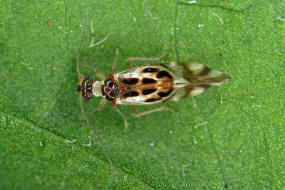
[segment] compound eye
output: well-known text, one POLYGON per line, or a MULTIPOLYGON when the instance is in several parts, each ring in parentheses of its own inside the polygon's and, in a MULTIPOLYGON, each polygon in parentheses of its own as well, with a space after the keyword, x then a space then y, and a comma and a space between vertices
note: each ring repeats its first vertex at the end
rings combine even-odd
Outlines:
POLYGON ((81 85, 79 85, 78 84, 77 89, 78 92, 82 91, 82 89, 81 85))

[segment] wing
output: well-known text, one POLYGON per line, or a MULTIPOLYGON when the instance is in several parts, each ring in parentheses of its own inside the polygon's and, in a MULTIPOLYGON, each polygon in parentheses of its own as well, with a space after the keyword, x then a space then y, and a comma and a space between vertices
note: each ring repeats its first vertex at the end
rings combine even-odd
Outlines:
POLYGON ((210 68, 201 64, 193 63, 171 62, 167 63, 160 63, 134 68, 114 74, 114 78, 119 85, 121 90, 116 103, 119 104, 128 104, 137 105, 156 104, 171 101, 175 101, 200 94, 211 87, 230 80, 228 76, 219 71, 210 68))
POLYGON ((174 87, 174 92, 171 97, 169 97, 168 101, 177 101, 185 98, 194 96, 198 95, 202 93, 211 87, 219 85, 224 82, 232 80, 230 79, 232 78, 225 74, 220 71, 213 69, 202 64, 195 63, 181 62, 172 62, 164 64, 174 73, 175 82, 174 87))

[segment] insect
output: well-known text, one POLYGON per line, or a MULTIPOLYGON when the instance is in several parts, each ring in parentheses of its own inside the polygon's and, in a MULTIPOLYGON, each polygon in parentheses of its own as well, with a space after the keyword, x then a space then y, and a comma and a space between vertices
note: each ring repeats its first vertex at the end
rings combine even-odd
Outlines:
POLYGON ((110 163, 113 166, 106 150, 99 136, 93 127, 85 113, 82 101, 88 102, 94 97, 103 97, 94 111, 100 111, 104 106, 108 102, 112 104, 116 112, 121 116, 124 121, 125 128, 127 129, 128 125, 127 121, 122 113, 118 108, 117 105, 131 105, 131 114, 136 117, 138 117, 160 111, 174 111, 171 109, 163 106, 155 109, 139 113, 136 113, 134 105, 147 105, 160 104, 168 102, 182 100, 182 99, 198 95, 202 93, 211 87, 232 80, 229 76, 219 71, 198 63, 182 62, 171 62, 150 64, 148 65, 131 68, 130 65, 132 61, 158 61, 167 54, 165 52, 159 57, 151 58, 133 57, 126 59, 126 66, 127 70, 118 72, 116 68, 116 64, 118 56, 118 48, 116 51, 116 56, 112 68, 112 73, 105 77, 103 73, 97 68, 82 64, 79 61, 80 50, 86 28, 86 21, 77 54, 76 62, 78 77, 80 81, 77 87, 77 90, 80 94, 80 101, 83 114, 88 124, 91 128, 100 142, 110 163), (79 65, 85 66, 92 69, 101 80, 102 81, 95 81, 90 77, 86 75, 83 78, 80 71, 79 65))
POLYGON ((137 117, 157 111, 161 111, 163 110, 172 111, 168 108, 164 107, 158 109, 152 110, 138 114, 134 113, 134 105, 148 105, 159 104, 173 101, 177 101, 182 99, 200 94, 209 88, 220 84, 231 79, 230 77, 217 70, 215 70, 201 64, 184 62, 175 62, 159 63, 132 68, 129 67, 130 63, 129 60, 136 61, 155 60, 159 58, 128 58, 126 62, 127 70, 121 72, 117 72, 113 64, 113 72, 106 77, 96 68, 92 68, 100 78, 103 81, 95 81, 88 76, 85 76, 78 86, 78 90, 85 101, 89 101, 93 97, 103 97, 96 110, 97 111, 101 110, 105 104, 107 102, 111 103, 115 109, 123 118, 125 122, 125 128, 128 125, 122 113, 118 110, 117 105, 131 105, 132 114, 137 117))
MULTIPOLYGON (((148 105, 159 104, 168 102, 181 100, 185 98, 195 96, 201 94, 209 88, 231 80, 229 76, 217 70, 212 69, 202 64, 185 62, 176 62, 158 63, 132 68, 130 68, 130 61, 151 61, 158 60, 166 54, 165 52, 162 56, 154 58, 144 58, 134 57, 126 59, 126 64, 127 70, 119 72, 116 71, 115 60, 112 68, 113 72, 106 77, 95 67, 85 66, 93 69, 101 81, 95 81, 87 75, 81 81, 76 89, 87 103, 93 97, 103 97, 95 111, 100 111, 107 102, 111 103, 114 107, 115 111, 121 115, 124 121, 125 128, 127 128, 128 124, 124 116, 117 107, 117 105, 130 105, 132 115, 136 117, 163 110, 170 111, 174 111, 169 108, 163 107, 136 114, 134 107, 136 105, 148 105)), ((118 49, 116 54, 118 55, 118 49)))

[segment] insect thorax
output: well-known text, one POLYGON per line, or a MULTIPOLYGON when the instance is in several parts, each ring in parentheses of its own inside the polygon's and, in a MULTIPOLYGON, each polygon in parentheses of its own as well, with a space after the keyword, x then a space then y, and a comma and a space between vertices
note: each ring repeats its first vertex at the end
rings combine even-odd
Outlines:
POLYGON ((114 79, 109 75, 107 79, 105 80, 103 85, 101 85, 101 92, 104 97, 105 95, 105 97, 110 103, 115 104, 116 104, 116 100, 118 95, 119 95, 120 89, 119 91, 119 86, 116 82, 116 81, 112 80, 114 79))
POLYGON ((94 81, 92 87, 92 92, 93 96, 97 97, 102 96, 103 96, 102 91, 102 89, 101 91, 103 84, 104 86, 104 82, 102 81, 94 81))

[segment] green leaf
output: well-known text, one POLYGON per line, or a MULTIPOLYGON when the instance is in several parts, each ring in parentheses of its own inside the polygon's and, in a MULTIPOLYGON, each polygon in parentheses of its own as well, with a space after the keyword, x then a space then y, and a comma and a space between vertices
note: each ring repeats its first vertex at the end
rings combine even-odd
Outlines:
MULTIPOLYGON (((249 0, 213 1, 201 0, 191 4, 187 1, 177 2, 173 0, 157 1, 52 1, 13 1, 5 0, 0 3, 0 84, 0 189, 208 189, 282 189, 285 185, 284 163, 285 157, 285 120, 284 113, 285 69, 284 65, 285 55, 285 2, 272 0, 260 1, 249 0), (166 104, 178 112, 159 112, 135 119, 129 114, 129 108, 125 106, 118 107, 126 115, 129 123, 129 131, 124 131, 122 118, 113 110, 112 105, 106 105, 101 112, 88 116, 103 140, 118 173, 116 177, 100 145, 82 118, 76 86, 78 82, 75 63, 76 53, 81 36, 85 15, 87 15, 87 31, 81 51, 80 61, 85 64, 95 66, 106 75, 110 73, 117 46, 120 51, 117 67, 120 72, 125 69, 124 60, 129 57, 157 57, 170 48, 170 52, 162 61, 193 61, 201 63, 224 72, 232 77, 232 81, 211 89, 198 97, 166 104), (108 36, 107 40, 95 47, 88 48, 91 41, 91 21, 94 28, 95 41, 99 41, 108 36), (84 146, 91 140, 92 147, 84 146)), ((87 112, 93 111, 100 100, 95 98, 85 106, 87 112)), ((92 71, 82 67, 81 72, 98 79, 92 71)), ((138 107, 139 112, 160 106, 138 107)), ((133 63, 141 66, 145 63, 133 63)))

